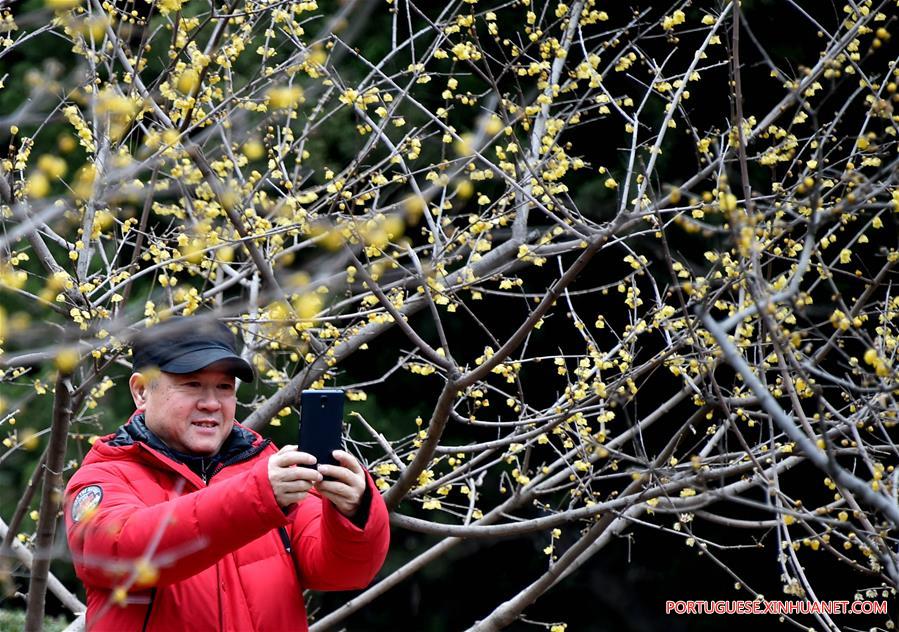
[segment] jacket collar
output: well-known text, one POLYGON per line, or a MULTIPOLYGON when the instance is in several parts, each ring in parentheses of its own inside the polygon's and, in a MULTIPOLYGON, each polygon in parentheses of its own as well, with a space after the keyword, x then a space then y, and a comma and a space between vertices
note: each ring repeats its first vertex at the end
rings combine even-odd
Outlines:
POLYGON ((206 482, 221 467, 249 459, 270 443, 269 439, 262 440, 258 435, 236 423, 217 454, 210 456, 195 455, 177 451, 169 446, 147 427, 142 413, 135 413, 127 423, 120 427, 106 443, 109 447, 123 447, 141 443, 174 461, 185 465, 206 482))

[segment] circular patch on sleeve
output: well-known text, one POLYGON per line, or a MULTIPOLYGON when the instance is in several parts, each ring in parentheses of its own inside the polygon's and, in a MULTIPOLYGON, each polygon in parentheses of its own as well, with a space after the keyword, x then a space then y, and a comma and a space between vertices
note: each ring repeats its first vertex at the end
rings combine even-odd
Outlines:
POLYGON ((72 521, 77 522, 83 518, 92 514, 100 504, 103 496, 102 488, 97 485, 90 485, 79 491, 74 500, 71 509, 72 521))

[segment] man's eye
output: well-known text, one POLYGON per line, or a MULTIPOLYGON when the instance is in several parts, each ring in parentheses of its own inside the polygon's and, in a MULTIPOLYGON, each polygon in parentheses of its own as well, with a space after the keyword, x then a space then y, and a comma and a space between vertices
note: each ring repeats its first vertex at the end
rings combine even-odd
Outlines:
POLYGON ((184 383, 184 385, 190 388, 197 388, 201 386, 200 382, 195 381, 192 381, 184 383))
POLYGON ((228 383, 224 383, 219 385, 219 389, 226 390, 230 391, 234 389, 234 385, 228 383))

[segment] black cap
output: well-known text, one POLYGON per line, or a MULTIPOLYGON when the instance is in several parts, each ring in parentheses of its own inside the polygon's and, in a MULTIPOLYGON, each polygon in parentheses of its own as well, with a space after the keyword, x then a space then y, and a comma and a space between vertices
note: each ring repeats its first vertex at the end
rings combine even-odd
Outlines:
POLYGON ((182 374, 198 371, 214 363, 226 361, 226 371, 245 382, 252 382, 255 376, 251 365, 238 355, 236 337, 225 324, 217 320, 194 317, 174 317, 137 334, 132 341, 133 365, 135 371, 153 367, 168 373, 182 374))

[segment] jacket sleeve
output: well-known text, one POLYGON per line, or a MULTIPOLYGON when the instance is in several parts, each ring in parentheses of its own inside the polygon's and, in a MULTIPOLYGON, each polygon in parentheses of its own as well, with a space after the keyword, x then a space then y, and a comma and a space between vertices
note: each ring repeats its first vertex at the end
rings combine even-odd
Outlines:
POLYGON ((289 515, 292 521, 292 545, 304 588, 316 590, 341 590, 362 589, 369 584, 380 569, 386 557, 390 539, 388 514, 385 504, 370 475, 366 473, 368 487, 371 492, 371 501, 368 516, 363 529, 341 514, 331 502, 322 498, 314 489, 289 515))
POLYGON ((209 567, 226 554, 288 522, 274 497, 267 475, 267 458, 262 458, 244 473, 223 480, 219 483, 165 502, 149 505, 143 502, 122 472, 114 466, 100 464, 87 466, 73 477, 66 494, 66 511, 67 535, 78 575, 86 583, 110 589, 134 577, 138 586, 164 585, 180 581, 209 567), (94 511, 75 522, 72 516, 72 504, 79 491, 91 485, 102 488, 102 499, 94 511))

